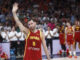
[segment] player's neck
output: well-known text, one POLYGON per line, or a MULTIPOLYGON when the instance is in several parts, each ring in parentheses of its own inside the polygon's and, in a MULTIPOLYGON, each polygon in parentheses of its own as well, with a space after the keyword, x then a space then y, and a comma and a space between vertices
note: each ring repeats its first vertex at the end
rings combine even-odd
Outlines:
POLYGON ((37 29, 34 29, 30 31, 34 32, 33 33, 37 32, 37 29))
POLYGON ((68 26, 69 29, 71 26, 68 26))

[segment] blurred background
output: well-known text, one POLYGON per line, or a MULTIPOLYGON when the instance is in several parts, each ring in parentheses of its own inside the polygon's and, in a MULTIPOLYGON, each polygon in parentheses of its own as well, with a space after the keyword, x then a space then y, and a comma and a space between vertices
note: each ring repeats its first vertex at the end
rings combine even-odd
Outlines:
MULTIPOLYGON (((20 30, 16 24, 13 17, 12 12, 12 6, 14 2, 17 2, 19 5, 19 9, 17 13, 17 15, 20 19, 20 21, 24 24, 22 25, 27 26, 26 24, 28 19, 32 19, 36 20, 38 25, 37 24, 37 28, 42 28, 45 34, 45 32, 46 32, 48 28, 47 29, 48 25, 52 31, 56 32, 53 39, 54 41, 55 39, 59 40, 59 34, 57 27, 61 25, 61 24, 65 26, 66 22, 69 21, 70 21, 73 26, 75 22, 75 20, 76 20, 80 21, 80 0, 0 0, 0 37, 1 35, 0 41, 1 43, 5 43, 3 44, 6 46, 5 44, 8 44, 7 47, 11 49, 7 49, 10 50, 10 53, 15 60, 16 56, 18 58, 23 58, 24 51, 24 47, 25 41, 24 43, 25 38, 25 34, 22 32, 20 30), (55 30, 56 28, 57 30, 55 30)), ((2 44, 1 44, 0 46, 2 46, 2 44)))

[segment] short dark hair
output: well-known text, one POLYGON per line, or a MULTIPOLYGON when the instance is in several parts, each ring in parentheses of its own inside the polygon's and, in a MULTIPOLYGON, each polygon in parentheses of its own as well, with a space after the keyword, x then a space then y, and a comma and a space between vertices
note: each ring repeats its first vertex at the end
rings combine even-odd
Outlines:
POLYGON ((35 22, 39 21, 35 19, 37 18, 33 17, 35 18, 30 18, 26 19, 29 20, 27 22, 31 21, 31 20, 35 22))
POLYGON ((32 19, 28 20, 28 22, 31 21, 38 22, 35 20, 32 19))

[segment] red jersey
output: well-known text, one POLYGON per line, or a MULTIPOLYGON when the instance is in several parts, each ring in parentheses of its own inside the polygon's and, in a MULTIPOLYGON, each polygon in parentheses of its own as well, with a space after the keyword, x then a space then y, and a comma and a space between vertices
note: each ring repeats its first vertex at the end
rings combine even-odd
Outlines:
POLYGON ((64 33, 64 26, 61 26, 59 30, 59 33, 64 33))
POLYGON ((59 30, 59 34, 60 44, 64 44, 65 40, 64 28, 64 26, 61 26, 59 30))
POLYGON ((74 43, 73 36, 73 31, 72 27, 67 27, 66 32, 67 30, 67 41, 68 45, 70 45, 74 43))
POLYGON ((40 38, 41 34, 39 29, 36 33, 34 33, 30 31, 25 41, 26 41, 25 46, 24 59, 25 60, 42 60, 41 47, 41 36, 40 38))
POLYGON ((75 29, 75 41, 80 42, 80 26, 76 26, 75 29))

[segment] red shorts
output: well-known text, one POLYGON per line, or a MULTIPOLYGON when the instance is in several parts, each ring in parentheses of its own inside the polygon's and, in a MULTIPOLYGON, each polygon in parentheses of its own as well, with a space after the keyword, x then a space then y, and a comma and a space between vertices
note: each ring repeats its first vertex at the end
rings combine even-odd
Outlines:
POLYGON ((74 43, 73 36, 73 34, 67 34, 67 41, 68 45, 70 45, 74 43))
POLYGON ((64 33, 61 33, 59 34, 60 44, 64 44, 65 40, 64 37, 65 39, 64 33))
POLYGON ((75 40, 76 42, 80 42, 80 32, 75 32, 75 40))

